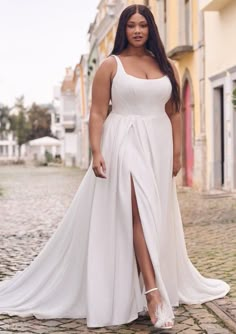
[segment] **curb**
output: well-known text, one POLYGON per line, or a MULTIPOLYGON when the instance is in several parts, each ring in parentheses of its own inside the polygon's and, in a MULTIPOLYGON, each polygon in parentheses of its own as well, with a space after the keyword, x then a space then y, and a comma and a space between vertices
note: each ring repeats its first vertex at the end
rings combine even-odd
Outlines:
POLYGON ((236 334, 236 324, 234 320, 226 313, 215 303, 213 301, 205 303, 206 307, 214 313, 217 317, 221 319, 225 326, 236 334))

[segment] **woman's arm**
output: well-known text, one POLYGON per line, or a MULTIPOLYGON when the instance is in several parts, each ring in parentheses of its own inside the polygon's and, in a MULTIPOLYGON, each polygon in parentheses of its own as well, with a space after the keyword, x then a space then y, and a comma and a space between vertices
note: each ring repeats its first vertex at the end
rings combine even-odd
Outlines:
POLYGON ((89 137, 91 149, 93 157, 93 169, 96 176, 99 177, 106 178, 105 174, 106 170, 105 162, 102 156, 100 147, 101 143, 101 139, 103 124, 107 116, 109 101, 110 101, 111 83, 114 70, 114 60, 112 56, 103 61, 96 73, 93 81, 92 92, 92 102, 90 111, 89 126, 89 137))
MULTIPOLYGON (((182 121, 181 112, 175 112, 175 107, 171 100, 171 99, 166 103, 165 108, 166 112, 170 119, 172 125, 173 143, 173 176, 177 175, 181 167, 181 160, 182 138, 182 121)), ((174 63, 170 60, 175 76, 177 82, 180 86, 180 81, 178 72, 174 63)))

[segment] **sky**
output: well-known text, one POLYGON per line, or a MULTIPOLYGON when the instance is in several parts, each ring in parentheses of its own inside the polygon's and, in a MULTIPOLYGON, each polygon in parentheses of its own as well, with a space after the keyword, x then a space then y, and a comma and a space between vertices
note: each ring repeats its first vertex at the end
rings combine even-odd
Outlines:
POLYGON ((96 14, 96 10, 99 0, 0 0, 0 103, 8 105, 9 107, 13 106, 16 97, 24 95, 26 106, 34 102, 39 103, 50 103, 53 98, 53 88, 62 81, 65 73, 65 68, 69 66, 74 67, 80 60, 80 56, 88 51, 88 31, 90 23, 94 20, 96 14))

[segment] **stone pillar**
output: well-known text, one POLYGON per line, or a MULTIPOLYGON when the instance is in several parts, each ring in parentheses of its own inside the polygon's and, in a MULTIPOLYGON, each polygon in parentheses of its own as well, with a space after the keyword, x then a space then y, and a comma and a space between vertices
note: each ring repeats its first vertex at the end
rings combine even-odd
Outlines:
POLYGON ((199 25, 198 23, 199 31, 198 31, 199 35, 198 64, 199 85, 200 107, 200 134, 196 137, 195 141, 194 170, 194 183, 200 191, 205 191, 207 188, 207 168, 206 145, 206 126, 205 103, 205 43, 205 36, 204 13, 200 10, 198 2, 198 10, 199 16, 198 14, 199 25))
POLYGON ((45 148, 42 144, 40 147, 40 160, 43 159, 41 160, 45 160, 45 148))

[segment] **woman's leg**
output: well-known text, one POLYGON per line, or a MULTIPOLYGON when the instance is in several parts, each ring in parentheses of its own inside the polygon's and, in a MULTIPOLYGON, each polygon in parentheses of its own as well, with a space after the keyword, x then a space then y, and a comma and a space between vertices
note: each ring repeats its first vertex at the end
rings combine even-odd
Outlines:
MULTIPOLYGON (((136 197, 132 176, 131 177, 131 198, 132 204, 133 226, 133 233, 134 245, 135 253, 139 268, 142 273, 143 278, 146 291, 156 287, 155 275, 153 267, 147 247, 143 231, 139 213, 136 197)), ((161 303, 161 297, 158 290, 149 293, 146 295, 147 301, 148 310, 151 320, 154 325, 157 320, 156 315, 156 311, 157 305, 161 303)))
POLYGON ((144 236, 141 222, 138 209, 135 191, 134 190, 133 180, 131 177, 131 191, 132 205, 133 227, 134 241, 134 245, 135 253, 139 268, 142 273, 146 290, 152 289, 152 288, 156 287, 155 275, 151 260, 149 254, 144 236))

